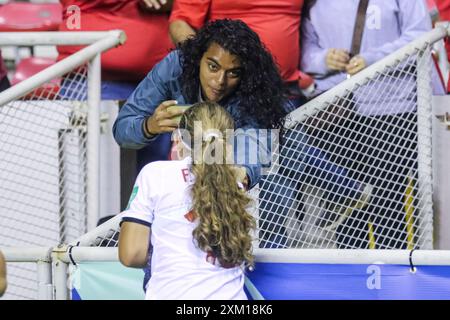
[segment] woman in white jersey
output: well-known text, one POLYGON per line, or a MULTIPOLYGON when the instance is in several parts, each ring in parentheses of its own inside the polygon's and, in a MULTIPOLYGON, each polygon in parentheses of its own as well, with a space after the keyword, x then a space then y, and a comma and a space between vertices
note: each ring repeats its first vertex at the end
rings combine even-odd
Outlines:
POLYGON ((236 170, 227 159, 233 159, 227 152, 233 150, 226 145, 226 130, 234 129, 234 121, 228 112, 217 104, 212 102, 201 102, 194 105, 183 114, 175 138, 181 160, 153 162, 144 167, 137 178, 128 209, 123 214, 119 243, 119 259, 125 266, 142 268, 146 266, 149 258, 149 236, 153 247, 151 255, 151 277, 146 287, 146 299, 247 299, 243 289, 245 265, 253 265, 251 230, 255 227, 255 220, 246 210, 251 200, 238 182, 240 170, 236 170), (191 155, 194 150, 193 160, 191 155))

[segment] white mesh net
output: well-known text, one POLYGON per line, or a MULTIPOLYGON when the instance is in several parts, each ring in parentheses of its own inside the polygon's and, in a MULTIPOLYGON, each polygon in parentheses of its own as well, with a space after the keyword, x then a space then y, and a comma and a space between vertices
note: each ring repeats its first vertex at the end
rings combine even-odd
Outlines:
POLYGON ((378 72, 372 77, 348 89, 341 95, 326 95, 310 103, 307 110, 292 114, 292 122, 286 133, 278 157, 278 166, 273 168, 260 185, 259 206, 260 248, 359 248, 396 249, 431 248, 432 223, 431 130, 431 49, 427 46, 378 72))
MULTIPOLYGON (((51 246, 60 243, 66 243, 86 233, 86 116, 87 108, 86 101, 87 91, 86 87, 87 67, 82 67, 68 75, 62 83, 60 79, 52 80, 20 99, 0 107, 0 203, 0 243, 2 247, 51 246)), ((36 289, 29 289, 36 287, 36 266, 32 264, 19 264, 15 263, 8 266, 9 287, 5 299, 25 299, 36 298, 36 289)))

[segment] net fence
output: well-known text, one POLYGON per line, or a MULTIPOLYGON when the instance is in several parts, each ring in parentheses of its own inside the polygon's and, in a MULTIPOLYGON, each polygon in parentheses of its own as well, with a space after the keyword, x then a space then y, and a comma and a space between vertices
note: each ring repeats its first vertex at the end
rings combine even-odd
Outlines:
POLYGON ((385 66, 373 75, 354 85, 349 86, 339 95, 325 94, 293 114, 278 155, 278 165, 273 167, 260 185, 259 204, 260 248, 302 248, 423 249, 432 247, 432 211, 431 140, 431 70, 432 62, 429 44, 399 59, 394 64, 385 66))
MULTIPOLYGON (((87 106, 86 102, 87 92, 86 84, 87 76, 87 67, 82 67, 59 79, 54 79, 21 98, 0 107, 0 243, 2 247, 10 247, 53 246, 60 243, 66 243, 86 233, 86 143, 87 139, 86 128, 87 106)), ((9 263, 8 268, 9 287, 5 299, 36 299, 36 265, 25 263, 9 263)))

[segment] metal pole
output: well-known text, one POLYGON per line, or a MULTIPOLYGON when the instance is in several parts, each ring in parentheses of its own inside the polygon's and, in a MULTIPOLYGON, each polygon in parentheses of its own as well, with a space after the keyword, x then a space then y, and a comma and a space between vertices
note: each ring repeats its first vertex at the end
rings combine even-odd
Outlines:
POLYGON ((88 246, 95 245, 96 240, 100 238, 112 236, 112 232, 119 229, 119 224, 121 219, 121 215, 116 215, 116 216, 97 227, 93 230, 89 232, 78 238, 70 243, 71 245, 88 246))
POLYGON ((66 213, 66 205, 67 201, 66 197, 67 195, 66 184, 66 167, 65 150, 64 150, 66 134, 71 132, 71 129, 58 129, 58 163, 59 167, 58 172, 59 203, 59 215, 58 219, 59 227, 59 244, 66 244, 66 226, 67 220, 65 215, 66 213))
MULTIPOLYGON (((71 252, 71 256, 75 263, 88 262, 93 261, 102 262, 119 261, 118 256, 118 247, 73 247, 71 252)), ((60 255, 59 259, 64 262, 69 263, 70 261, 68 252, 60 255)))
POLYGON ((37 299, 42 300, 52 300, 53 298, 52 276, 51 263, 51 256, 52 248, 38 247, 33 248, 23 247, 6 247, 1 249, 5 256, 7 262, 35 262, 37 266, 37 285, 38 289, 37 294, 37 299))
POLYGON ((69 293, 67 283, 68 277, 67 273, 68 265, 60 259, 60 255, 62 255, 67 252, 67 247, 59 247, 54 249, 51 255, 52 257, 52 264, 54 272, 53 276, 54 276, 53 280, 55 293, 54 291, 56 301, 57 300, 68 300, 70 296, 69 293))
POLYGON ((57 78, 70 71, 80 66, 100 53, 109 49, 119 44, 121 40, 120 33, 116 36, 111 36, 98 41, 91 45, 64 59, 42 71, 2 92, 0 95, 0 107, 23 96, 27 93, 47 82, 55 78, 57 78))
POLYGON ((99 198, 100 188, 99 179, 100 161, 99 157, 100 143, 100 106, 101 74, 101 63, 100 54, 98 54, 89 62, 88 69, 88 116, 87 125, 88 129, 87 134, 87 226, 89 231, 96 227, 99 216, 99 198))
POLYGON ((51 262, 45 261, 39 260, 41 261, 37 261, 37 270, 38 292, 38 300, 53 300, 53 294, 52 277, 51 262))
MULTIPOLYGON (((321 264, 387 264, 410 265, 410 250, 378 250, 356 249, 259 249, 255 249, 254 254, 257 262, 284 263, 321 264)), ((439 265, 446 266, 450 265, 450 250, 415 250, 412 255, 412 259, 415 265, 439 265)))
POLYGON ((418 234, 425 235, 424 242, 420 247, 422 249, 433 249, 433 241, 432 237, 433 231, 433 202, 432 198, 433 194, 432 169, 432 104, 432 94, 430 86, 431 80, 431 69, 432 61, 430 50, 426 50, 417 56, 417 106, 418 154, 417 162, 418 160, 418 198, 422 202, 418 207, 425 211, 420 213, 422 220, 418 228, 418 234))
POLYGON ((0 46, 19 46, 52 45, 88 45, 94 43, 107 37, 114 37, 119 38, 121 42, 124 42, 126 38, 125 34, 120 30, 110 30, 112 31, 94 32, 79 31, 67 32, 1 32, 0 42, 0 46))
POLYGON ((7 262, 35 262, 39 260, 50 261, 50 254, 49 254, 52 250, 52 248, 42 247, 4 247, 0 248, 3 253, 7 262))

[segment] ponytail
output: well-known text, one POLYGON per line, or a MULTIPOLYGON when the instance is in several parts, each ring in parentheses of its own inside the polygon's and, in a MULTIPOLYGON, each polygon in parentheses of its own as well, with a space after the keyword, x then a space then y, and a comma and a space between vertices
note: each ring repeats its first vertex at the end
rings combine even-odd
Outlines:
POLYGON ((226 130, 234 128, 234 121, 225 109, 212 102, 201 102, 187 110, 179 125, 190 131, 191 137, 194 133, 193 128, 195 121, 201 121, 203 132, 207 132, 202 139, 201 156, 200 161, 193 161, 191 170, 195 178, 195 182, 192 188, 193 212, 198 221, 198 225, 193 232, 193 237, 200 249, 213 255, 223 267, 234 267, 242 264, 253 265, 252 244, 251 232, 256 226, 255 220, 251 214, 246 211, 252 201, 245 191, 239 188, 236 174, 233 165, 227 164, 227 150, 225 140, 221 138, 226 130), (207 158, 210 154, 217 157, 214 162, 207 158), (222 154, 217 153, 216 148, 221 148, 222 154), (213 129, 221 134, 208 132, 213 129))
POLYGON ((195 178, 195 182, 192 191, 194 202, 193 210, 199 219, 199 223, 193 234, 200 249, 212 253, 223 267, 231 267, 245 263, 253 266, 253 261, 250 231, 255 228, 255 220, 246 210, 252 200, 238 187, 235 173, 228 164, 192 164, 192 171, 195 178))

